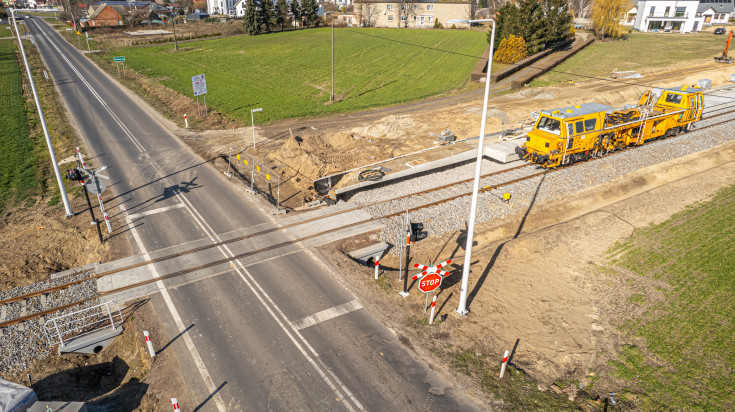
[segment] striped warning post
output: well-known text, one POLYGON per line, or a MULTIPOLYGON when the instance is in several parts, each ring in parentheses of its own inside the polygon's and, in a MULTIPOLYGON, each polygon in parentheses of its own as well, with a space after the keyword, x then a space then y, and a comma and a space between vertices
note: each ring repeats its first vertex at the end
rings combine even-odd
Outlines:
POLYGON ((180 410, 177 399, 175 398, 171 398, 171 400, 173 408, 174 411, 178 411, 180 410))
POLYGON ((155 353, 151 339, 148 331, 143 331, 146 343, 151 357, 155 357, 155 353))
POLYGON ((437 299, 436 295, 434 296, 433 297, 429 321, 429 324, 433 324, 433 321, 435 313, 436 299, 437 299))
POLYGON ((380 254, 379 254, 375 256, 375 270, 374 279, 377 280, 378 280, 379 272, 379 264, 380 254))
POLYGON ((509 353, 508 350, 506 350, 503 357, 501 369, 500 373, 499 378, 501 378, 505 375, 504 374, 508 360, 509 353))

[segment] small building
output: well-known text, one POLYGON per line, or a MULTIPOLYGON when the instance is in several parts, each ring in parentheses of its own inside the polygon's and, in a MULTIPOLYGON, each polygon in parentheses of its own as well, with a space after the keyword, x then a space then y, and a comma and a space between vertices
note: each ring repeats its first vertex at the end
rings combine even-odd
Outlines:
POLYGON ((88 27, 97 27, 122 26, 124 23, 123 15, 112 7, 104 3, 96 8, 89 15, 87 23, 88 27))
MULTIPOLYGON (((468 0, 417 0, 413 5, 414 10, 409 13, 399 10, 400 5, 396 1, 386 0, 367 0, 355 6, 355 14, 357 19, 362 25, 376 27, 433 28, 437 19, 446 28, 450 28, 451 24, 445 23, 450 20, 459 19, 468 19, 472 2, 468 0)), ((461 23, 455 23, 455 28, 467 28, 469 24, 461 23)))
POLYGON ((634 6, 628 10, 625 14, 621 22, 622 26, 633 26, 635 23, 636 18, 638 9, 636 6, 634 6))
POLYGON ((186 20, 189 21, 198 21, 206 18, 210 16, 209 15, 208 13, 199 12, 195 12, 190 14, 186 16, 186 20))
POLYGON ((239 18, 243 17, 245 16, 245 12, 247 5, 247 1, 245 0, 237 0, 235 4, 234 3, 235 16, 239 18))

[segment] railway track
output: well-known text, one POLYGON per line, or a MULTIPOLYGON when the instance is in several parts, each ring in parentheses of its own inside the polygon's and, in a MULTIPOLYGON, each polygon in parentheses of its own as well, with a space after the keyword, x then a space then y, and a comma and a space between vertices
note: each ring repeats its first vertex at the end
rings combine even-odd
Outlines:
MULTIPOLYGON (((0 306, 23 301, 38 296, 64 290, 80 283, 152 264, 158 263, 237 242, 300 225, 347 213, 409 198, 415 199, 432 193, 432 200, 407 207, 396 207, 394 211, 379 214, 368 219, 324 231, 238 254, 232 257, 219 259, 208 263, 191 267, 108 291, 63 305, 0 322, 1 328, 43 316, 105 296, 153 283, 159 280, 171 279, 200 270, 287 246, 372 221, 397 217, 408 211, 412 212, 449 202, 464 197, 472 195, 472 189, 466 190, 460 187, 470 184, 473 179, 465 179, 450 184, 346 209, 283 226, 271 228, 179 252, 173 253, 115 269, 94 274, 88 277, 76 280, 52 287, 0 300, 0 306), (443 192, 443 196, 437 196, 438 192, 443 192)), ((485 182, 479 192, 489 191, 567 168, 561 168, 541 171, 531 163, 517 166, 480 176, 485 182), (488 182, 488 179, 501 179, 496 182, 488 182)), ((703 130, 734 121, 735 119, 729 118, 722 121, 697 128, 697 132, 703 130)), ((710 116, 706 120, 729 115, 735 112, 735 109, 727 112, 710 116)), ((604 157, 613 156, 628 151, 612 152, 604 157)), ((598 159, 594 158, 577 164, 582 164, 598 159)), ((68 275, 70 276, 79 275, 82 271, 68 275)))

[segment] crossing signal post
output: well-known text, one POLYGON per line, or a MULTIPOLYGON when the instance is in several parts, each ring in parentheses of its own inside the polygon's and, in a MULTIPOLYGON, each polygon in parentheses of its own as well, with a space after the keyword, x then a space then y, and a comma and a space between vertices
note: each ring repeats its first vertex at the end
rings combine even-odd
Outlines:
MULTIPOLYGON (((81 168, 81 164, 77 164, 79 168, 69 169, 67 171, 66 177, 68 180, 80 182, 82 187, 82 190, 84 194, 92 220, 91 224, 96 225, 100 244, 104 243, 100 228, 99 223, 96 219, 91 203, 88 192, 85 185, 83 173, 78 169, 81 168)), ((78 158, 76 162, 79 162, 78 158)))

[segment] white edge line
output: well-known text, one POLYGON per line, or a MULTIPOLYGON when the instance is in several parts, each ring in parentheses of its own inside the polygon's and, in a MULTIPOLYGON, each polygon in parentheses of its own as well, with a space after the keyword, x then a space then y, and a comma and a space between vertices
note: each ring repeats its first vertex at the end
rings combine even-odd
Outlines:
POLYGON ((125 218, 132 220, 141 217, 155 214, 164 212, 169 210, 186 207, 181 203, 176 203, 178 204, 163 207, 135 214, 130 214, 125 218))
POLYGON ((297 331, 335 318, 363 308, 362 306, 356 299, 343 304, 332 307, 305 317, 297 321, 290 322, 297 331))

